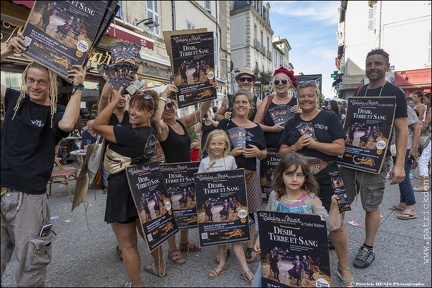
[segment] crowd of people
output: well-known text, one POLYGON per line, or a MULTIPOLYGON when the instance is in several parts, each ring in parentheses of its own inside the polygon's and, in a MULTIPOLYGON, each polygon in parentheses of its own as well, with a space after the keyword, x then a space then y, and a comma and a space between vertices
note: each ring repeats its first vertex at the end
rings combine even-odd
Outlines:
MULTIPOLYGON (((254 287, 260 286, 261 264, 256 272, 251 272, 248 265, 260 259, 261 246, 255 212, 264 209, 260 178, 266 170, 265 160, 269 149, 275 149, 281 157, 271 181, 273 191, 269 196, 266 210, 321 215, 327 222, 330 242, 336 251, 338 262, 335 271, 344 287, 354 287, 355 283, 348 257, 348 234, 343 220, 346 212, 340 212, 332 179, 333 175, 341 175, 350 204, 359 196, 365 211, 365 239, 353 262, 353 266, 360 269, 369 267, 375 259, 374 243, 380 224, 380 207, 383 197, 386 177, 400 188, 400 202, 389 208, 399 211, 398 220, 416 219, 414 191, 429 191, 430 141, 423 149, 419 149, 420 136, 430 129, 430 94, 417 93, 413 95, 414 108, 408 107, 404 92, 384 79, 389 67, 389 56, 382 48, 368 52, 364 67, 370 84, 359 87, 355 94, 361 96, 396 96, 396 108, 393 131, 391 137, 396 146, 396 154, 392 156, 389 151, 384 157, 380 175, 339 166, 336 161, 339 155, 344 154, 347 135, 342 126, 346 112, 343 106, 331 101, 325 108, 320 106, 318 86, 313 82, 298 82, 293 72, 283 67, 276 69, 273 75, 275 92, 258 103, 254 101, 253 88, 257 76, 246 66, 235 76, 239 89, 232 95, 226 96, 215 114, 209 100, 201 103, 198 110, 182 117, 177 116, 177 102, 169 96, 178 92, 176 85, 167 85, 166 90, 160 93, 150 90, 139 90, 131 96, 121 88, 115 91, 108 82, 103 86, 96 119, 89 120, 82 148, 96 141, 98 135, 105 140, 105 148, 143 163, 152 161, 159 142, 166 163, 191 162, 190 152, 192 140, 187 129, 194 127, 201 133, 201 151, 199 172, 231 170, 242 167, 245 171, 247 200, 250 223, 250 240, 246 242, 246 250, 241 242, 218 246, 216 258, 217 266, 209 272, 208 277, 214 280, 226 271, 231 246, 242 269, 241 278, 254 287), (246 146, 233 146, 229 131, 242 127, 246 132, 246 146), (412 187, 409 175, 412 165, 418 164, 422 183, 417 187, 412 187), (325 164, 314 174, 309 167, 311 157, 325 164), (305 130, 298 127, 313 127, 305 130)), ((55 236, 52 232, 41 238, 36 236, 43 225, 50 222, 46 186, 53 168, 52 156, 56 145, 74 129, 79 117, 81 97, 86 71, 78 65, 68 72, 74 83, 72 97, 66 107, 56 104, 57 92, 56 73, 32 61, 23 73, 21 92, 1 85, 1 99, 6 111, 2 130, 1 197, 1 269, 2 275, 14 251, 18 261, 16 280, 18 286, 44 286, 50 259, 28 252, 33 247, 28 244, 36 239, 42 241, 47 250, 51 250, 55 236), (33 119, 40 119, 40 125, 34 125, 33 119), (33 142, 25 141, 32 134, 33 142), (40 167, 36 169, 24 169, 24 167, 40 167)), ((109 174, 104 166, 107 199, 104 220, 111 225, 126 272, 130 280, 124 287, 142 287, 141 270, 161 278, 167 274, 161 245, 151 252, 154 262, 141 268, 141 260, 138 248, 138 234, 145 240, 124 169, 109 174)), ((186 263, 184 252, 201 251, 201 247, 189 238, 188 229, 181 229, 178 244, 175 236, 168 239, 167 258, 178 266, 186 263)), ((302 285, 298 269, 306 271, 309 280, 314 280, 314 270, 317 266, 304 255, 293 261, 289 276, 302 285)), ((17 34, 1 52, 1 62, 14 53, 21 53, 27 46, 21 33, 17 34)), ((278 251, 273 249, 269 261, 275 280, 280 281, 278 251)), ((206 216, 212 222, 211 203, 206 203, 206 216)), ((134 58, 114 60, 134 63, 134 58)))

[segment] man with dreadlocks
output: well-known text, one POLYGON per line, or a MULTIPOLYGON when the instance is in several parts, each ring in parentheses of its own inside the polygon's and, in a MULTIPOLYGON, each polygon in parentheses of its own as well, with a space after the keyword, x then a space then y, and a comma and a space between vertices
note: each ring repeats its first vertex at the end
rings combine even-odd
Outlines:
MULTIPOLYGON (((84 79, 86 74, 84 69, 78 65, 73 65, 74 69, 68 71, 68 78, 73 78, 74 88, 69 102, 66 107, 57 104, 57 76, 54 72, 35 62, 31 62, 23 72, 21 91, 8 88, 1 82, 1 100, 4 105, 5 115, 1 136, 1 213, 0 217, 1 229, 1 277, 14 251, 18 261, 16 269, 16 282, 18 287, 44 287, 47 273, 47 266, 51 261, 53 234, 49 229, 43 233, 41 228, 50 222, 48 202, 46 190, 53 168, 55 146, 72 131, 79 117, 81 99, 84 79)), ((5 61, 7 57, 16 53, 20 53, 27 49, 22 33, 18 33, 1 52, 1 62, 5 61)))

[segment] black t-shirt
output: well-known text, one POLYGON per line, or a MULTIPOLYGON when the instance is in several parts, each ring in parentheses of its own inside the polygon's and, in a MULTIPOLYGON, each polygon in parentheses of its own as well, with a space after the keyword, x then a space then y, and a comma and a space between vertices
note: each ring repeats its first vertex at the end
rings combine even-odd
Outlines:
MULTIPOLYGON (((260 150, 264 150, 266 148, 265 145, 264 135, 261 127, 258 125, 251 128, 246 128, 246 147, 249 147, 249 144, 256 145, 260 150)), ((256 158, 246 158, 242 155, 240 155, 235 157, 236 163, 239 168, 243 168, 252 171, 256 171, 256 158)), ((218 123, 217 129, 220 129, 226 131, 232 128, 239 127, 233 122, 228 119, 223 119, 218 123)), ((232 141, 231 143, 231 149, 233 146, 232 141)))
MULTIPOLYGON (((286 114, 286 119, 290 119, 292 118, 294 114, 290 110, 293 106, 297 105, 297 99, 293 97, 292 97, 290 101, 286 104, 276 104, 272 102, 270 104, 267 111, 263 121, 263 124, 267 126, 272 126, 276 125, 271 115, 273 111, 276 111, 281 109, 286 110, 287 116, 286 114)), ((282 134, 282 130, 281 132, 264 132, 265 139, 267 148, 279 148, 280 146, 279 141, 282 134)))
MULTIPOLYGON (((289 146, 293 146, 302 135, 297 128, 298 127, 305 123, 313 127, 316 138, 318 142, 326 143, 330 143, 338 139, 345 139, 346 136, 340 121, 335 113, 327 110, 321 110, 315 118, 310 121, 303 121, 300 114, 296 114, 292 119, 288 120, 285 126, 280 140, 280 144, 285 144, 289 146)), ((306 156, 315 157, 327 162, 333 160, 335 160, 336 156, 332 156, 321 152, 317 150, 304 147, 297 152, 306 156)))
POLYGON ((113 131, 116 139, 116 143, 109 143, 109 148, 114 151, 124 156, 132 158, 142 157, 143 160, 147 159, 147 161, 153 156, 155 152, 156 142, 156 131, 153 127, 145 126, 134 128, 129 125, 127 126, 114 126, 113 131))
POLYGON ((62 131, 58 127, 58 123, 62 118, 65 110, 65 106, 57 105, 57 111, 54 115, 51 129, 51 110, 50 106, 45 106, 32 102, 27 94, 22 100, 13 120, 14 110, 20 91, 7 88, 4 101, 5 113, 5 117, 1 133, 1 186, 31 194, 42 194, 46 193, 47 184, 52 173, 55 153, 55 146, 59 143, 61 139, 68 136, 69 132, 62 131))

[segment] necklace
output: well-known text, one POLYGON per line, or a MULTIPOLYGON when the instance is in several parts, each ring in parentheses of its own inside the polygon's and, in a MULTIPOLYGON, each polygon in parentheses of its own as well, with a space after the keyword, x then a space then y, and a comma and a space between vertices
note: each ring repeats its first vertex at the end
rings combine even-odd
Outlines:
MULTIPOLYGON (((383 86, 382 86, 379 94, 378 97, 382 95, 381 94, 383 90, 383 89, 385 86, 387 82, 386 83, 385 82, 383 86)), ((367 96, 368 86, 367 84, 365 94, 364 96, 367 96)))

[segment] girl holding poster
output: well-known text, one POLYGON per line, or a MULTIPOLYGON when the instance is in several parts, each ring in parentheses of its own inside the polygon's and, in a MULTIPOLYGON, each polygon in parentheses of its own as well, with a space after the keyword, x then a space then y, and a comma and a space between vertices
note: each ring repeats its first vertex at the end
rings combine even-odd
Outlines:
MULTIPOLYGON (((224 130, 217 129, 210 132, 204 147, 209 156, 201 160, 198 173, 218 171, 229 170, 233 170, 237 168, 237 165, 234 157, 227 154, 231 151, 230 146, 230 141, 224 130)), ((242 278, 247 280, 250 283, 253 276, 248 266, 241 242, 231 244, 244 273, 240 274, 242 278)), ((219 263, 209 274, 209 279, 215 279, 222 273, 226 271, 226 255, 227 244, 218 245, 218 255, 219 263)))
MULTIPOLYGON (((272 185, 273 190, 270 194, 266 211, 272 211, 298 213, 321 215, 326 221, 328 230, 332 231, 339 228, 341 224, 341 218, 339 213, 338 198, 336 194, 331 197, 330 211, 328 215, 326 210, 323 206, 321 201, 318 197, 319 185, 310 171, 308 161, 300 154, 293 152, 284 155, 276 168, 272 185)), ((261 287, 261 262, 256 273, 255 282, 253 287, 261 287)), ((254 248, 257 253, 261 253, 260 240, 259 235, 256 240, 254 248)), ((339 268, 345 267, 339 267, 337 272, 339 275, 339 268)))

